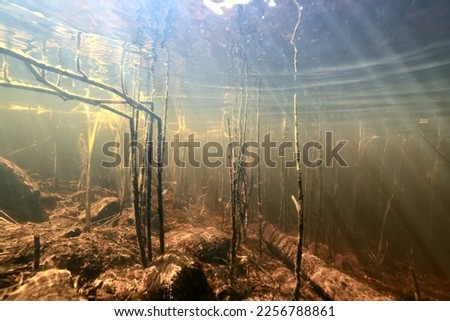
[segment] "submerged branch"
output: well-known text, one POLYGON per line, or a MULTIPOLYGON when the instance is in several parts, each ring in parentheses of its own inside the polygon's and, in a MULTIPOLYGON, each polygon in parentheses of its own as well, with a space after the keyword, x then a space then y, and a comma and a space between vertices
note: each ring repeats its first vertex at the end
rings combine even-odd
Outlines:
MULTIPOLYGON (((122 86, 121 90, 115 87, 90 78, 81 70, 80 55, 80 50, 81 34, 78 34, 77 39, 78 43, 76 60, 78 73, 65 69, 60 66, 55 67, 43 61, 40 61, 25 53, 2 47, 0 47, 0 54, 14 58, 23 62, 39 82, 46 86, 42 87, 11 82, 6 72, 7 68, 6 57, 3 62, 3 74, 4 81, 0 82, 0 86, 11 88, 22 89, 59 96, 64 100, 76 100, 105 109, 128 119, 131 125, 133 118, 107 105, 110 104, 127 104, 135 109, 143 112, 150 116, 152 121, 156 119, 158 135, 157 139, 158 143, 157 152, 157 170, 158 212, 160 220, 160 241, 161 253, 164 252, 163 202, 162 189, 163 153, 162 118, 153 112, 153 102, 140 102, 134 99, 127 94, 122 73, 122 86), (120 97, 124 100, 96 99, 72 93, 58 86, 62 76, 93 86, 120 97), (58 75, 57 85, 46 78, 46 72, 51 72, 58 75), (151 109, 147 108, 144 104, 150 105, 151 109)), ((146 265, 145 257, 143 257, 143 264, 146 265)), ((138 230, 137 232, 139 237, 141 236, 138 230)), ((142 250, 142 245, 140 241, 140 247, 142 250)))
POLYGON ((53 66, 41 61, 37 60, 29 55, 12 50, 4 47, 0 47, 0 54, 4 54, 19 60, 27 64, 33 65, 35 67, 48 71, 73 79, 99 88, 116 95, 124 99, 127 103, 136 108, 150 115, 156 119, 160 119, 160 117, 156 114, 147 108, 144 104, 152 104, 152 102, 147 102, 141 103, 132 98, 128 96, 124 92, 117 88, 106 84, 100 81, 92 79, 63 68, 53 66))
POLYGON ((291 39, 290 38, 290 43, 293 47, 294 52, 293 56, 294 76, 295 78, 298 70, 298 49, 295 42, 298 29, 300 25, 301 19, 301 15, 303 7, 299 5, 298 1, 294 0, 298 13, 297 20, 296 24, 295 24, 291 39))
POLYGON ((108 104, 112 105, 121 104, 125 104, 128 102, 125 100, 109 99, 101 99, 93 98, 72 93, 62 88, 57 85, 53 85, 59 89, 57 90, 48 88, 40 86, 33 85, 12 81, 0 82, 0 86, 3 87, 17 89, 22 90, 26 90, 41 93, 58 96, 64 100, 77 100, 94 106, 98 106, 102 104, 108 104))

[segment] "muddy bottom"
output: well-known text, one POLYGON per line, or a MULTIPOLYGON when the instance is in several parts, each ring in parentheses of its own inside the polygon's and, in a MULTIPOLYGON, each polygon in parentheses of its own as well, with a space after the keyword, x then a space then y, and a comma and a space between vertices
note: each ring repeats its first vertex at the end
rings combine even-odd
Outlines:
MULTIPOLYGON (((258 230, 255 224, 248 225, 246 236, 240 243, 233 277, 231 279, 228 256, 230 224, 228 218, 214 213, 195 212, 195 207, 176 209, 172 207, 173 201, 170 192, 165 195, 165 215, 166 253, 160 256, 158 230, 154 229, 152 239, 152 260, 145 269, 142 265, 136 237, 132 208, 125 208, 120 215, 105 215, 92 223, 91 233, 85 232, 83 197, 76 190, 76 183, 68 182, 62 190, 52 194, 56 203, 48 222, 19 224, 0 220, 0 299, 5 300, 282 300, 291 300, 295 284, 295 280, 291 265, 284 263, 264 241, 260 253, 258 230), (38 234, 40 241, 39 262, 34 262, 35 254, 34 240, 38 234)), ((404 272, 390 272, 388 268, 373 270, 361 264, 334 262, 322 260, 339 275, 346 275, 394 300, 417 300, 417 292, 408 269, 404 266, 404 272)), ((450 300, 449 283, 432 276, 417 273, 420 300, 450 300)), ((334 299, 324 295, 321 282, 326 283, 327 274, 312 282, 306 275, 302 283, 302 300, 334 299)), ((108 200, 114 203, 113 193, 103 188, 95 188, 94 201, 108 200)))

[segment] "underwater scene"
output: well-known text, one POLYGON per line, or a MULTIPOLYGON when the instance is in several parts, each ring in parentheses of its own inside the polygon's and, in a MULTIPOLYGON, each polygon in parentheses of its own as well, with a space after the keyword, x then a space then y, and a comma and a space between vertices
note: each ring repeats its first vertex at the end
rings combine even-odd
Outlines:
POLYGON ((0 300, 65 300, 124 301, 133 300, 357 301, 450 300, 450 2, 445 0, 422 1, 414 0, 165 0, 99 1, 0 0, 0 300))

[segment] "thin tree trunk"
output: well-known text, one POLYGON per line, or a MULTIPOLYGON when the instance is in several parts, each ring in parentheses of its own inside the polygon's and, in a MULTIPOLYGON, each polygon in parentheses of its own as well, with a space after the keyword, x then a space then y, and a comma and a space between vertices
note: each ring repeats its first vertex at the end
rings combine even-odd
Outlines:
MULTIPOLYGON (((231 214, 232 223, 231 232, 231 247, 230 270, 230 279, 232 284, 234 281, 234 267, 236 260, 236 242, 237 244, 236 235, 236 187, 235 182, 236 178, 236 173, 234 170, 234 165, 233 148, 228 156, 230 161, 229 163, 230 167, 230 192, 231 214)), ((228 118, 228 131, 230 143, 230 147, 232 142, 231 135, 231 126, 228 118)))
POLYGON ((139 191, 139 186, 138 182, 139 178, 138 163, 136 152, 137 136, 137 132, 134 125, 134 120, 132 117, 130 120, 131 146, 133 174, 133 183, 132 181, 133 189, 133 202, 135 218, 135 225, 137 236, 138 244, 140 252, 142 265, 145 267, 147 266, 147 260, 144 241, 143 237, 142 224, 140 212, 139 191))
POLYGON ((57 139, 57 129, 59 126, 59 122, 56 124, 52 123, 52 133, 54 146, 53 147, 53 161, 54 159, 53 166, 53 174, 52 189, 54 192, 58 189, 59 185, 58 168, 58 159, 57 146, 58 148, 57 139))
MULTIPOLYGON (((258 230, 259 240, 258 244, 260 259, 262 256, 262 222, 263 218, 262 211, 261 186, 261 164, 258 164, 257 171, 257 198, 258 220, 258 230)), ((261 150, 260 145, 260 85, 258 82, 257 110, 257 133, 258 151, 258 155, 261 155, 260 150, 261 150)))
MULTIPOLYGON (((281 164, 281 174, 282 188, 281 207, 279 219, 279 226, 280 230, 286 232, 287 226, 287 214, 286 210, 287 208, 286 199, 287 171, 285 162, 286 158, 284 153, 283 158, 281 164)), ((283 116, 282 132, 283 134, 283 143, 285 143, 287 138, 286 114, 284 111, 283 116)))
POLYGON ((35 271, 39 270, 40 266, 40 236, 38 235, 34 235, 34 244, 33 263, 33 270, 35 271))
POLYGON ((38 165, 39 167, 35 169, 37 170, 35 171, 39 172, 42 176, 43 174, 42 154, 40 148, 40 143, 38 139, 36 123, 34 118, 29 107, 28 112, 30 117, 32 133, 33 133, 33 143, 34 143, 37 160, 38 165))
MULTIPOLYGON (((325 225, 324 223, 323 210, 322 208, 323 204, 322 199, 323 201, 323 165, 321 165, 318 170, 318 194, 317 214, 315 230, 314 245, 314 254, 317 255, 317 252, 319 241, 321 241, 321 231, 325 225)), ((321 115, 319 109, 318 126, 317 133, 318 141, 322 143, 322 127, 321 129, 322 122, 321 115)), ((322 152, 318 151, 319 155, 318 159, 324 159, 322 156, 322 152)))
POLYGON ((295 263, 295 273, 296 285, 294 290, 293 297, 296 301, 300 299, 301 280, 301 272, 302 252, 303 240, 304 224, 303 201, 302 179, 299 138, 298 125, 297 94, 294 94, 294 115, 295 137, 296 168, 297 172, 298 194, 296 206, 297 210, 298 221, 297 250, 296 258, 295 263))
POLYGON ((151 263, 152 259, 152 242, 151 237, 152 233, 151 231, 152 225, 152 182, 153 176, 152 178, 153 170, 153 135, 154 119, 149 117, 150 125, 148 130, 147 141, 147 161, 146 165, 147 173, 147 183, 146 188, 147 192, 146 201, 146 218, 147 240, 147 245, 148 259, 151 263))
POLYGON ((160 252, 160 254, 163 254, 165 250, 164 237, 164 222, 163 199, 163 181, 162 177, 163 167, 163 150, 162 127, 161 120, 159 120, 157 124, 158 130, 158 157, 157 180, 157 184, 158 206, 159 228, 160 252))
POLYGON ((166 47, 166 65, 167 65, 165 77, 164 104, 164 127, 163 131, 161 132, 162 129, 160 124, 159 130, 161 135, 161 139, 160 143, 163 145, 159 148, 158 155, 158 173, 157 171, 158 179, 158 198, 159 228, 160 250, 160 254, 163 254, 165 251, 164 236, 164 224, 163 201, 163 191, 162 180, 163 165, 165 154, 165 146, 167 127, 168 104, 169 94, 169 70, 170 54, 166 47))

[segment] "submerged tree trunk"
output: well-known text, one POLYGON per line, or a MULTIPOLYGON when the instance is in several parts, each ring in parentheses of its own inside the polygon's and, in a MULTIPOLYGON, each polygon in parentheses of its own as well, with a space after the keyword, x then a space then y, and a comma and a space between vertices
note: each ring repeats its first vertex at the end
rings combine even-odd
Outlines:
POLYGON ((142 265, 145 267, 147 266, 147 259, 145 250, 145 246, 142 228, 142 223, 140 210, 139 193, 139 187, 138 182, 139 178, 138 163, 136 152, 137 136, 137 132, 134 125, 134 120, 132 117, 130 120, 130 129, 132 140, 131 145, 133 177, 133 183, 132 181, 133 189, 133 202, 135 218, 135 225, 137 237, 138 244, 140 252, 142 265))
MULTIPOLYGON (((397 298, 377 291, 368 286, 337 270, 328 266, 324 261, 315 256, 304 252, 302 262, 302 278, 311 284, 314 289, 324 300, 351 301, 374 300, 396 300, 397 298)), ((262 237, 271 252, 282 260, 291 269, 296 266, 297 252, 297 247, 298 243, 296 238, 283 233, 270 223, 264 221, 262 225, 262 237)))
MULTIPOLYGON (((261 171, 260 164, 258 164, 257 171, 257 199, 258 221, 258 234, 259 238, 258 243, 259 253, 260 259, 262 256, 262 218, 263 220, 262 212, 262 208, 261 185, 261 171)), ((260 142, 260 85, 258 82, 257 110, 257 142, 260 142)), ((260 151, 261 151, 259 144, 258 146, 258 154, 261 155, 260 151)))
POLYGON ((295 271, 296 285, 294 290, 293 297, 296 300, 300 300, 301 279, 302 247, 303 246, 304 226, 303 198, 302 181, 302 177, 300 155, 300 149, 298 129, 298 119, 297 100, 297 96, 298 95, 294 94, 294 106, 295 140, 296 167, 297 173, 298 191, 298 195, 297 199, 295 203, 296 205, 298 222, 297 223, 297 247, 295 265, 295 271))
POLYGON ((146 168, 147 176, 146 193, 147 191, 145 209, 146 207, 146 217, 147 239, 147 245, 148 259, 150 263, 153 260, 152 251, 151 229, 152 227, 152 204, 151 200, 152 196, 152 184, 153 176, 152 178, 153 160, 153 134, 154 118, 149 119, 150 123, 147 135, 147 159, 146 168))
POLYGON ((50 119, 51 123, 52 121, 52 126, 53 148, 53 172, 52 189, 54 193, 59 187, 59 179, 58 174, 59 170, 58 168, 59 164, 58 155, 58 148, 57 131, 59 124, 61 120, 61 116, 59 116, 59 120, 56 124, 53 119, 53 117, 51 114, 50 119))
MULTIPOLYGON (((233 283, 234 277, 234 267, 236 260, 236 247, 237 243, 236 232, 236 200, 236 186, 235 182, 236 178, 236 171, 233 170, 235 164, 233 154, 233 149, 231 149, 229 154, 230 174, 229 172, 230 178, 230 192, 231 214, 232 225, 231 228, 231 246, 230 269, 230 277, 231 283, 233 283)), ((231 145, 231 128, 230 121, 228 118, 228 133, 231 145)))

